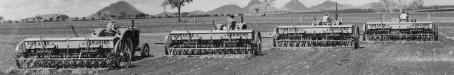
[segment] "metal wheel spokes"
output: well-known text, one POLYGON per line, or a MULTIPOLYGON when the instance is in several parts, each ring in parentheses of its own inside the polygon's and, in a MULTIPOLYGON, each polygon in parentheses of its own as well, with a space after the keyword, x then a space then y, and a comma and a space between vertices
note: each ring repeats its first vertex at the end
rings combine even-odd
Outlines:
POLYGON ((117 51, 116 54, 117 57, 115 58, 117 58, 115 64, 118 64, 116 65, 120 68, 128 68, 130 66, 132 58, 132 44, 130 39, 125 40, 121 39, 121 40, 117 42, 116 49, 115 51, 117 51))

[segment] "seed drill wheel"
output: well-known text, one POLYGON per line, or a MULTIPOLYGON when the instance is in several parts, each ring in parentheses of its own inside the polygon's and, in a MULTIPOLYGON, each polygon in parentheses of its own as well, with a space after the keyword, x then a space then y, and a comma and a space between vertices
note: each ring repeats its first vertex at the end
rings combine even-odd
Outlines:
POLYGON ((129 38, 125 39, 121 39, 118 41, 117 42, 114 49, 115 53, 113 54, 115 54, 115 58, 116 58, 114 62, 118 68, 128 68, 131 64, 132 57, 133 55, 132 51, 133 49, 132 40, 129 38))
POLYGON ((359 26, 354 25, 353 27, 354 31, 354 33, 353 37, 354 35, 353 40, 354 44, 353 42, 354 48, 354 49, 358 49, 359 47, 360 36, 360 32, 358 31, 360 31, 359 26))
POLYGON ((28 68, 29 66, 30 64, 31 66, 31 62, 30 61, 20 60, 19 59, 19 58, 23 58, 23 54, 22 56, 21 53, 17 53, 15 60, 16 58, 16 66, 20 69, 28 68))
POLYGON ((164 51, 165 55, 170 55, 168 50, 169 48, 168 49, 169 45, 169 37, 166 37, 166 41, 164 47, 165 45, 164 49, 165 47, 164 51))
MULTIPOLYGON (((25 58, 25 56, 27 56, 25 52, 24 50, 23 52, 23 48, 25 48, 24 43, 22 42, 20 42, 17 49, 15 50, 20 50, 14 54, 17 56, 15 57, 16 65, 19 69, 25 69, 29 68, 33 66, 34 61, 26 60, 20 60, 18 59, 25 58)), ((32 57, 27 57, 30 58, 36 58, 36 56, 32 57)))
POLYGON ((255 41, 257 45, 256 44, 257 48, 256 46, 256 52, 255 50, 254 55, 259 55, 261 52, 262 46, 262 42, 261 33, 259 32, 256 33, 255 41))
POLYGON ((148 43, 146 43, 139 45, 139 46, 141 53, 141 57, 144 58, 150 56, 150 49, 148 43))

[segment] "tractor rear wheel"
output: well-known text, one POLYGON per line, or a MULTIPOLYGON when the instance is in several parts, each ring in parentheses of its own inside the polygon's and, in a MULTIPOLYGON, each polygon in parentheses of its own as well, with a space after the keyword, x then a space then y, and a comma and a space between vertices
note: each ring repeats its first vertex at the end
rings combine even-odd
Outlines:
POLYGON ((114 49, 116 56, 117 56, 115 64, 120 68, 128 68, 131 64, 132 59, 133 55, 132 51, 133 49, 132 44, 132 40, 128 38, 129 39, 121 39, 118 41, 117 42, 114 49))

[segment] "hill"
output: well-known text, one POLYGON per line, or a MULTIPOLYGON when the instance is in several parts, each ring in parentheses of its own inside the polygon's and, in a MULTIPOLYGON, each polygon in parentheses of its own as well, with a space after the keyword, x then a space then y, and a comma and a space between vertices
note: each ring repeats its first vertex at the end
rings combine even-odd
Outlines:
POLYGON ((248 9, 250 9, 252 6, 257 5, 264 4, 264 3, 258 0, 251 0, 248 4, 248 5, 243 8, 248 9))
POLYGON ((248 10, 245 10, 242 8, 238 6, 233 4, 228 4, 230 5, 225 5, 217 8, 213 10, 207 12, 207 14, 231 14, 246 13, 244 12, 248 10))
POLYGON ((289 2, 282 7, 281 6, 281 10, 290 11, 303 11, 308 9, 308 7, 307 7, 299 1, 297 0, 293 0, 289 2))
MULTIPOLYGON (((259 9, 259 12, 264 12, 264 10, 265 4, 262 2, 258 0, 251 0, 246 7, 242 8, 247 11, 245 12, 248 13, 256 13, 255 9, 259 9)), ((267 9, 267 12, 280 11, 281 11, 281 10, 273 6, 269 6, 267 9)))
MULTIPOLYGON (((45 21, 63 21, 69 19, 69 17, 67 15, 63 14, 47 14, 43 15, 36 15, 42 17, 42 20, 45 21)), ((21 19, 21 21, 26 22, 30 22, 39 21, 35 18, 37 17, 31 17, 27 18, 21 19)))
MULTIPOLYGON (((318 5, 316 5, 311 7, 310 10, 315 11, 331 10, 335 10, 336 6, 336 4, 337 2, 330 1, 326 1, 318 5)), ((348 4, 338 4, 338 8, 339 10, 346 9, 367 9, 367 7, 369 7, 368 5, 364 5, 364 6, 368 6, 365 8, 361 6, 356 6, 348 4)))
POLYGON ((194 10, 196 11, 188 12, 189 15, 193 15, 204 14, 206 12, 199 10, 194 10))
MULTIPOLYGON (((195 11, 187 12, 181 12, 182 16, 197 15, 201 15, 206 13, 204 11, 196 10, 195 11)), ((153 16, 159 16, 163 17, 170 16, 178 16, 178 13, 176 12, 172 12, 164 11, 160 13, 153 16)))
POLYGON ((91 15, 88 17, 92 17, 99 18, 99 17, 98 13, 99 14, 107 16, 115 16, 119 17, 122 16, 126 16, 130 15, 134 16, 139 14, 143 14, 143 13, 135 8, 135 7, 124 1, 120 1, 115 3, 114 3, 98 11, 98 12, 91 15))

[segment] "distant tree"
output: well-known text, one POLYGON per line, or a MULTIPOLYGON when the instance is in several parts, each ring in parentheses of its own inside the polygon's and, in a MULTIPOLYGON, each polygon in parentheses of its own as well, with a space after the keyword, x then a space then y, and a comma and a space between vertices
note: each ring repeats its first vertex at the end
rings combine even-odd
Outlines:
POLYGON ((39 21, 44 21, 42 19, 44 18, 40 16, 35 16, 36 20, 39 21))
POLYGON ((96 13, 99 19, 101 19, 102 15, 102 13, 100 12, 98 12, 96 13))
POLYGON ((178 10, 178 21, 182 21, 181 18, 181 8, 186 5, 184 4, 187 3, 193 2, 193 0, 164 0, 161 6, 165 8, 168 6, 170 6, 172 8, 177 8, 178 10))
POLYGON ((9 24, 13 23, 13 20, 7 20, 7 21, 9 24))
POLYGON ((74 20, 77 20, 75 21, 79 20, 79 17, 75 17, 74 20))
POLYGON ((265 8, 264 6, 265 10, 264 8, 264 14, 261 16, 266 16, 267 10, 268 7, 274 4, 275 0, 263 0, 264 4, 265 2, 265 8))
POLYGON ((3 18, 4 17, 0 16, 0 24, 4 23, 3 22, 3 18))
POLYGON ((187 12, 185 12, 180 14, 183 16, 188 16, 190 14, 187 12))
POLYGON ((65 21, 70 17, 66 15, 65 15, 61 15, 59 16, 61 21, 65 21))
POLYGON ((55 20, 51 17, 51 19, 50 17, 48 21, 52 21, 55 20))
POLYGON ((168 14, 164 14, 165 18, 166 17, 170 16, 168 14))
POLYGON ((109 18, 113 18, 114 19, 119 18, 117 16, 113 15, 109 15, 109 18))
POLYGON ((422 0, 415 0, 409 3, 411 4, 408 5, 408 9, 414 9, 412 10, 420 9, 424 7, 423 4, 424 6, 424 1, 422 0))
POLYGON ((61 20, 61 16, 57 16, 56 19, 56 21, 60 21, 61 20))
POLYGON ((105 13, 102 13, 102 18, 103 20, 107 18, 109 16, 105 13))
POLYGON ((83 17, 82 20, 86 20, 86 17, 83 17))
POLYGON ((256 14, 259 14, 259 10, 261 9, 258 8, 253 9, 255 10, 256 14))
POLYGON ((126 12, 120 12, 120 16, 117 18, 123 19, 127 17, 128 16, 126 12))
POLYGON ((143 19, 147 17, 149 15, 145 14, 141 13, 142 14, 138 14, 134 17, 137 19, 143 19))
POLYGON ((95 17, 91 17, 91 20, 95 20, 95 17))

